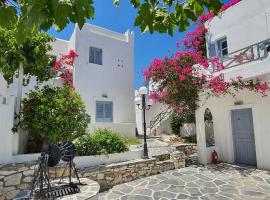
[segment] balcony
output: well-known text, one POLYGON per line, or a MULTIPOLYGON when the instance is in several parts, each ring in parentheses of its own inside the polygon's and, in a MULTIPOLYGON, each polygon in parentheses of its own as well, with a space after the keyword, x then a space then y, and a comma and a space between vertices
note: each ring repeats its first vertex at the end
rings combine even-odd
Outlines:
MULTIPOLYGON (((256 61, 263 60, 267 58, 269 54, 270 50, 270 39, 268 39, 255 44, 254 44, 236 51, 230 53, 225 57, 222 58, 223 66, 224 64, 224 69, 228 69, 256 61)), ((213 70, 216 68, 213 66, 212 67, 212 72, 216 72, 218 70, 213 70)))

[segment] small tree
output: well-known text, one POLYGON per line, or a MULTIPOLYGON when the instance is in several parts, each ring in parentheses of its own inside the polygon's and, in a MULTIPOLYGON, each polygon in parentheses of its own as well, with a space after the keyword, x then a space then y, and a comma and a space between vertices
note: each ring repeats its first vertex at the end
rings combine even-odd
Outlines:
POLYGON ((19 64, 22 63, 24 70, 24 76, 25 80, 24 83, 26 86, 31 76, 35 76, 38 82, 46 81, 52 77, 51 69, 49 68, 50 58, 46 53, 52 49, 50 43, 55 39, 47 34, 43 33, 37 33, 27 38, 24 42, 20 44, 16 41, 15 34, 18 27, 15 26, 4 29, 0 27, 0 71, 8 83, 12 83, 14 75, 18 75, 19 64))
MULTIPOLYGON (((75 91, 71 90, 67 87, 61 87, 45 86, 43 89, 32 91, 29 93, 28 97, 24 98, 22 102, 23 104, 23 108, 20 114, 21 116, 21 120, 18 125, 14 127, 14 131, 19 128, 26 130, 30 133, 30 140, 39 138, 38 141, 47 141, 51 143, 56 143, 68 141, 71 141, 80 136, 85 134, 88 125, 90 121, 90 116, 86 113, 86 109, 84 104, 79 94, 75 91)), ((40 150, 41 144, 35 144, 37 148, 36 150, 40 150)), ((30 148, 34 148, 33 146, 30 148)))
MULTIPOLYGON (((0 27, 6 28, 8 25, 18 23, 18 28, 16 32, 16 37, 18 41, 22 41, 36 31, 46 31, 53 26, 59 31, 63 30, 70 22, 77 23, 81 29, 88 18, 89 19, 93 19, 95 10, 94 5, 94 0, 43 0, 33 1, 35 0, 0 0, 0 27)), ((204 10, 208 10, 210 12, 218 13, 222 6, 221 0, 190 0, 186 1, 172 0, 130 0, 130 4, 136 9, 137 15, 134 21, 135 26, 139 26, 142 32, 148 31, 151 33, 155 32, 173 34, 176 30, 181 31, 188 29, 191 22, 196 21, 197 17, 202 14, 204 10)), ((119 5, 120 0, 113 0, 115 5, 119 5)))

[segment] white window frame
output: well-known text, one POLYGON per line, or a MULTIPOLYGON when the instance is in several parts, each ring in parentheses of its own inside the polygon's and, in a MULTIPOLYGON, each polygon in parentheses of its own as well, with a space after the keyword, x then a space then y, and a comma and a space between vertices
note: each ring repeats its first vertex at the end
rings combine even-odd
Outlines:
POLYGON ((90 46, 89 49, 89 63, 99 65, 103 65, 103 49, 101 48, 96 47, 92 46, 90 46), (101 51, 101 56, 100 60, 96 57, 97 55, 97 50, 100 51, 101 51), (93 61, 91 58, 91 51, 92 49, 95 50, 94 53, 93 61))
POLYGON ((102 123, 112 123, 113 121, 113 101, 107 101, 101 100, 97 100, 95 103, 95 119, 97 123, 101 122, 102 123), (97 111, 97 104, 99 103, 103 104, 103 116, 102 118, 98 118, 97 111), (106 105, 111 104, 111 116, 110 118, 106 118, 106 113, 105 108, 106 110, 105 105, 108 104, 106 105))

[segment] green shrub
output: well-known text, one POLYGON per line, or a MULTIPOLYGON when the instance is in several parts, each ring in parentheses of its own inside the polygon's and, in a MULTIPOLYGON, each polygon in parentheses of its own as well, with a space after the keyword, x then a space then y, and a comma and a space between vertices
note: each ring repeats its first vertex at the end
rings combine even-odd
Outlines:
POLYGON ((118 133, 108 129, 98 129, 92 134, 82 136, 73 141, 74 142, 76 146, 78 155, 83 156, 97 155, 106 154, 120 153, 128 150, 127 140, 118 133))
POLYGON ((86 109, 84 103, 81 98, 79 94, 75 91, 71 90, 66 87, 60 87, 46 86, 39 90, 35 90, 31 91, 26 98, 24 98, 22 102, 23 106, 21 113, 20 112, 21 119, 18 125, 14 127, 14 131, 17 131, 18 128, 28 131, 30 135, 29 140, 32 144, 35 144, 35 141, 47 141, 51 143, 56 143, 68 141, 72 141, 76 138, 82 135, 86 134, 86 130, 90 121, 90 116, 86 113, 86 109))
POLYGON ((169 121, 170 119, 170 127, 173 134, 178 135, 180 134, 180 128, 182 124, 181 119, 181 118, 178 113, 174 112, 171 115, 169 121))
POLYGON ((170 117, 170 127, 173 134, 179 135, 180 133, 180 127, 185 123, 195 123, 195 115, 192 113, 187 111, 180 113, 173 111, 173 112, 170 117))

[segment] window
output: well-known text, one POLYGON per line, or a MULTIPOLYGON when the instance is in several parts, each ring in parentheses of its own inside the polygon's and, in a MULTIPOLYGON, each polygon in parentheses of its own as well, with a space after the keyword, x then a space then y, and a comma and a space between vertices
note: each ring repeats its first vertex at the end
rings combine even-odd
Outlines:
POLYGON ((102 49, 93 47, 90 47, 89 56, 89 62, 95 64, 102 65, 102 49))
POLYGON ((107 101, 97 101, 96 104, 96 122, 112 122, 113 120, 113 102, 107 101))
POLYGON ((227 40, 228 39, 224 38, 218 41, 217 42, 219 52, 219 56, 222 57, 224 57, 228 55, 228 49, 227 40))

